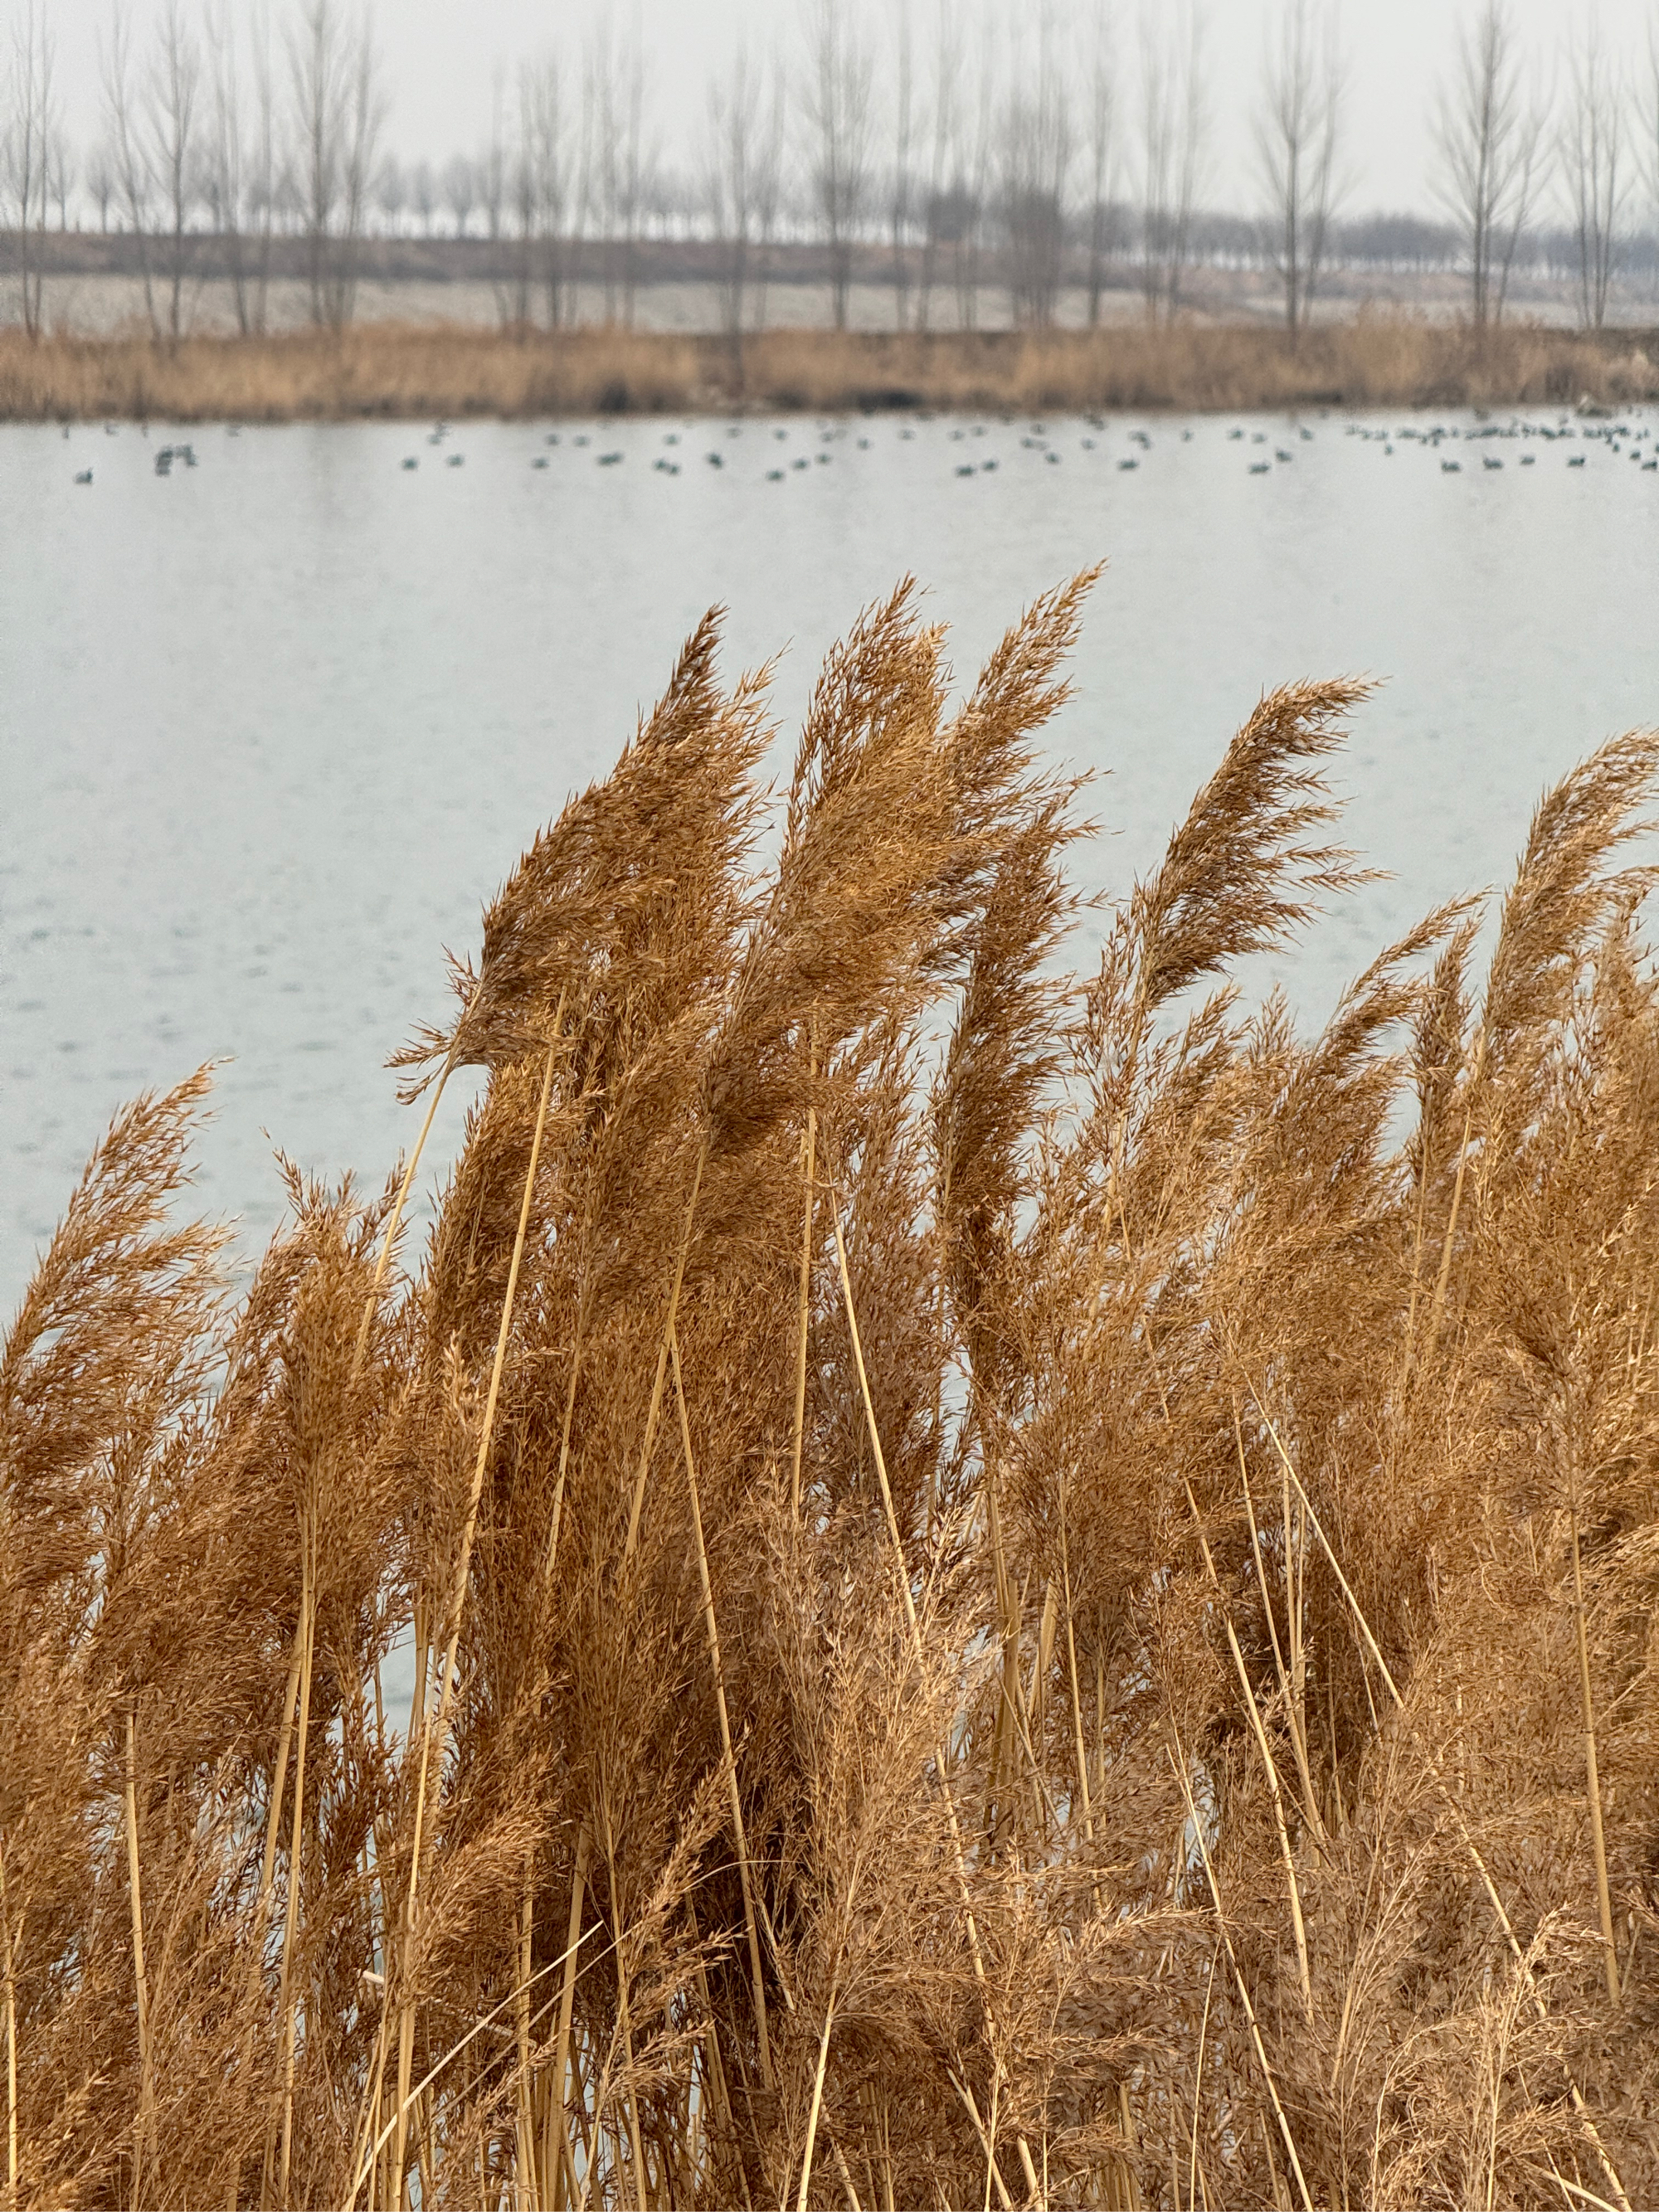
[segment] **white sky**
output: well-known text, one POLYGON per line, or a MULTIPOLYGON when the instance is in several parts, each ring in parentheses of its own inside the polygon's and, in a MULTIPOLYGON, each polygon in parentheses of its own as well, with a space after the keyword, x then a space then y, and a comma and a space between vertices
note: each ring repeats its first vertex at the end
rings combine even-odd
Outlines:
MULTIPOLYGON (((488 136, 495 79, 520 58, 559 49, 574 54, 595 12, 589 0, 380 0, 374 14, 392 99, 386 143, 409 158, 477 150, 488 136)), ((1342 40, 1349 60, 1347 165, 1353 185, 1346 204, 1353 212, 1383 207, 1432 210, 1431 122, 1435 88, 1453 52, 1457 26, 1474 0, 1341 0, 1342 40)), ((671 161, 684 152, 702 125, 707 79, 743 35, 763 48, 775 41, 799 53, 802 18, 799 0, 616 0, 611 13, 619 27, 636 16, 649 60, 653 118, 671 161)), ((1253 198, 1250 109, 1269 27, 1280 0, 1207 0, 1207 74, 1213 127, 1209 202, 1243 207, 1253 198)), ((1659 36, 1659 0, 1510 0, 1517 27, 1543 75, 1560 77, 1567 45, 1597 15, 1605 44, 1633 79, 1650 76, 1650 40, 1659 36)), ((98 135, 98 48, 111 0, 45 0, 55 27, 65 122, 82 149, 98 135)), ((1133 62, 1141 0, 1117 0, 1118 44, 1126 66, 1133 62)), ((901 0, 861 0, 866 24, 888 37, 901 0)), ((940 0, 909 0, 915 38, 925 50, 940 0)), ((1033 19, 1036 0, 1020 9, 991 0, 1002 23, 1033 19)), ((141 28, 154 0, 131 0, 129 12, 141 28)), ((1 34, 24 0, 0 0, 1 34)))

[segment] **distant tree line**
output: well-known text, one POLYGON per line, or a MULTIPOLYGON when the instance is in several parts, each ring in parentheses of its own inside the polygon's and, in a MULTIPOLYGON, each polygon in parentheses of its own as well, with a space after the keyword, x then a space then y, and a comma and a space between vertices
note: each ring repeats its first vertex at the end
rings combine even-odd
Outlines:
POLYGON ((371 238, 486 238, 503 323, 560 328, 584 312, 631 324, 648 243, 696 242, 733 341, 764 323, 782 249, 813 246, 835 325, 847 325, 854 277, 886 285, 896 327, 971 326, 999 289, 1016 325, 1048 326, 1070 292, 1095 325, 1109 290, 1136 287, 1150 319, 1177 315, 1201 266, 1271 270, 1293 342, 1340 269, 1458 275, 1474 326, 1501 320, 1522 274, 1570 279, 1586 326, 1603 322, 1615 280, 1654 276, 1659 193, 1659 17, 1643 52, 1614 51, 1589 14, 1562 55, 1528 52, 1506 0, 1469 0, 1434 101, 1437 216, 1352 212, 1347 69, 1334 0, 1279 0, 1249 100, 1255 204, 1229 214, 1209 205, 1215 90, 1201 0, 1166 0, 1127 21, 1100 0, 976 13, 957 0, 805 0, 766 51, 740 44, 712 69, 693 126, 668 146, 647 53, 603 0, 568 44, 498 72, 487 142, 442 161, 401 161, 383 145, 388 117, 384 67, 368 15, 355 1, 161 0, 139 29, 118 3, 100 46, 101 132, 80 159, 64 139, 49 0, 13 0, 0 80, 0 232, 9 232, 26 326, 40 329, 46 231, 71 222, 132 235, 154 333, 175 340, 188 322, 191 274, 210 235, 244 331, 266 326, 275 239, 302 239, 310 314, 322 325, 349 322, 371 238))

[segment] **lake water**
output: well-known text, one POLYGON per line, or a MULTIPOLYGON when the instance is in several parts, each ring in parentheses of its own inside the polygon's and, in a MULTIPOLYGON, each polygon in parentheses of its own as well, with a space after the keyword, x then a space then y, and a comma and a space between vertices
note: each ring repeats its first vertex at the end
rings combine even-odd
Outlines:
MULTIPOLYGON (((706 605, 726 604, 732 668, 786 648, 777 697, 798 712, 823 649, 906 569, 925 581, 966 675, 1031 594, 1103 555, 1109 561, 1075 664, 1077 696, 1050 732, 1058 756, 1103 774, 1091 805, 1103 830, 1075 859, 1087 888, 1122 890, 1147 865, 1262 689, 1291 678, 1364 672, 1385 678, 1340 768, 1350 840, 1394 878, 1346 900, 1280 970, 1310 1021, 1387 937, 1441 897, 1504 877, 1540 791, 1607 734, 1659 715, 1659 416, 1638 410, 1611 425, 1539 414, 1490 422, 1431 416, 1109 420, 465 424, 438 445, 411 426, 0 428, 0 1308, 9 1310, 88 1152, 123 1099, 220 1058, 217 1118, 202 1141, 200 1202, 262 1240, 279 1205, 272 1145, 319 1171, 354 1165, 375 1183, 414 1132, 382 1063, 417 1019, 447 1012, 441 948, 476 944, 478 910, 538 823, 610 763, 706 605), (197 459, 157 475, 157 451, 187 441, 197 459)), ((437 1147, 454 1142, 462 1106, 447 1100, 437 1147)))

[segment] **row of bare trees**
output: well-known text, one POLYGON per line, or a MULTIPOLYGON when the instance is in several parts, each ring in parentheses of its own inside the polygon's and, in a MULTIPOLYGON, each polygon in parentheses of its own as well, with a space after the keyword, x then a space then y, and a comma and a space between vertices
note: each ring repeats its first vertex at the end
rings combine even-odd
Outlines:
MULTIPOLYGON (((368 16, 349 0, 301 0, 276 23, 263 0, 241 9, 223 0, 188 9, 182 0, 164 0, 140 33, 118 0, 97 46, 102 133, 82 181, 103 229, 114 222, 132 237, 149 327, 156 338, 176 342, 187 330, 207 235, 217 240, 216 265, 228 269, 238 325, 249 333, 266 327, 273 235, 279 225, 303 237, 308 310, 315 323, 339 327, 350 319, 386 104, 382 70, 368 16)), ((57 46, 46 0, 21 0, 0 90, 0 232, 11 232, 21 278, 22 319, 31 335, 40 334, 49 207, 66 228, 72 167, 62 127, 57 46)))
MULTIPOLYGON (((1017 325, 1049 325, 1069 289, 1097 324, 1109 287, 1138 286, 1149 318, 1173 318, 1215 218, 1202 212, 1214 179, 1213 58, 1204 1, 1048 0, 1010 14, 946 0, 801 0, 770 48, 742 41, 718 64, 672 148, 638 27, 621 31, 606 0, 563 47, 496 74, 492 128, 481 152, 405 166, 380 150, 386 110, 380 62, 358 0, 299 0, 274 24, 268 0, 162 0, 139 42, 118 9, 101 47, 103 132, 82 181, 100 222, 137 234, 146 301, 156 335, 176 337, 187 320, 198 239, 216 232, 242 328, 264 327, 276 235, 302 237, 310 313, 326 325, 350 317, 365 234, 489 235, 502 320, 558 326, 576 316, 579 276, 589 310, 631 323, 648 236, 696 241, 733 339, 764 322, 777 246, 815 246, 835 325, 848 322, 855 277, 884 284, 898 327, 973 326, 997 287, 1017 325)), ((1468 0, 1435 104, 1435 190, 1452 229, 1475 327, 1501 320, 1515 276, 1549 228, 1567 233, 1581 319, 1599 326, 1632 235, 1659 205, 1659 16, 1645 52, 1616 50, 1590 15, 1563 52, 1528 50, 1507 0, 1468 0)), ((1334 0, 1276 0, 1252 99, 1253 198, 1240 258, 1275 270, 1289 332, 1304 330, 1328 286, 1355 183, 1347 128, 1349 74, 1334 0)), ((8 228, 21 234, 25 321, 39 323, 42 240, 52 204, 65 223, 73 171, 58 122, 48 0, 15 0, 8 96, 0 101, 8 228)))

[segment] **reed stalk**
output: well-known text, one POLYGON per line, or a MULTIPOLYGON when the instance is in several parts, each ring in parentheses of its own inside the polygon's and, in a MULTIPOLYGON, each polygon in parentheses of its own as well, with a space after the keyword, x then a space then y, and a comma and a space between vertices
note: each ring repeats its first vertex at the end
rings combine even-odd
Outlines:
POLYGON ((1598 1771, 1595 1729, 1588 1644, 1577 1491, 1569 1502, 1573 1583, 1574 1621, 1586 1772, 1586 1793, 1590 1821, 1599 1915, 1603 1942, 1603 1960, 1609 2002, 1617 2008, 1621 1993, 1613 1918, 1598 1771))
POLYGON ((752 1889, 753 1876, 737 1774, 708 1553, 698 1494, 694 1456, 682 1374, 677 1331, 670 1322, 670 1346, 673 1381, 696 1551, 705 1627, 713 1674, 723 1765, 726 1777, 750 1959, 763 2080, 769 2092, 774 2085, 760 1942, 752 1889))
POLYGON ((137 1799, 135 1715, 130 1707, 125 1720, 125 1799, 128 1880, 137 2027, 140 2061, 141 2091, 135 2140, 133 2204, 136 2212, 143 2197, 149 2159, 154 2147, 155 2102, 154 2057, 150 2038, 137 1799))

